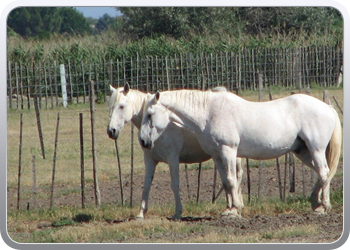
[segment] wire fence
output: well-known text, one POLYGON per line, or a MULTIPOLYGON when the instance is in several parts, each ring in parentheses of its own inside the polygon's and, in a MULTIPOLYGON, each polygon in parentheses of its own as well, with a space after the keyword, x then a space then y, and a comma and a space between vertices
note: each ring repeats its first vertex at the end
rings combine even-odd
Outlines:
MULTIPOLYGON (((95 134, 96 138, 95 145, 97 156, 98 176, 94 176, 94 172, 91 134, 90 111, 86 108, 82 110, 59 110, 60 116, 57 143, 55 139, 58 112, 51 112, 47 111, 40 114, 43 133, 45 160, 42 153, 34 111, 23 113, 23 124, 24 130, 21 145, 21 157, 18 156, 19 127, 11 127, 7 137, 9 146, 8 151, 8 167, 7 176, 8 208, 31 209, 48 209, 53 207, 72 206, 78 207, 95 206, 97 201, 95 195, 95 179, 99 181, 100 205, 112 204, 138 206, 141 200, 144 172, 143 153, 137 139, 137 133, 132 134, 130 125, 125 126, 118 140, 120 161, 118 162, 113 140, 109 139, 106 133, 105 122, 108 118, 108 107, 101 105, 97 107, 97 122, 95 134), (83 147, 84 157, 80 158, 81 150, 79 114, 83 115, 83 147), (20 157, 21 169, 18 168, 18 161, 20 157), (20 199, 16 204, 16 198, 20 199)), ((252 160, 242 159, 242 166, 244 170, 242 185, 242 192, 249 201, 265 197, 278 196, 284 201, 289 195, 304 196, 309 195, 316 177, 313 171, 303 165, 290 155, 279 157, 279 163, 274 160, 261 162, 252 160)), ((216 173, 212 160, 204 163, 187 165, 181 164, 180 169, 180 190, 183 203, 192 202, 210 202, 224 196, 221 190, 222 184, 219 177, 214 181, 216 173)), ((173 203, 173 195, 171 194, 170 175, 168 168, 165 164, 161 164, 157 169, 153 182, 150 197, 150 207, 173 203)), ((16 112, 17 117, 15 124, 20 124, 20 115, 16 112)), ((338 187, 340 182, 331 182, 338 187)))
POLYGON ((73 61, 63 66, 64 73, 60 70, 62 66, 55 62, 51 64, 44 62, 35 62, 25 65, 8 62, 7 79, 8 108, 24 109, 33 107, 33 95, 38 96, 40 107, 56 107, 62 104, 62 82, 63 73, 66 80, 66 89, 68 102, 77 103, 88 102, 90 80, 94 80, 97 84, 96 88, 98 101, 105 102, 109 93, 109 84, 116 86, 122 86, 127 81, 133 88, 149 92, 153 92, 157 90, 188 89, 208 89, 221 85, 230 90, 244 89, 257 89, 260 75, 262 78, 264 87, 278 86, 283 87, 303 88, 315 85, 327 87, 342 85, 342 65, 343 57, 342 50, 335 47, 319 46, 284 49, 280 48, 270 49, 244 49, 236 53, 231 52, 211 54, 200 53, 196 54, 181 54, 167 57, 125 58, 115 61, 105 61, 101 64, 73 61))
MULTIPOLYGON (((33 109, 37 105, 36 113, 41 112, 41 119, 36 119, 34 111, 24 112, 23 119, 24 129, 21 156, 9 154, 17 150, 17 142, 20 135, 19 128, 8 127, 8 197, 22 196, 21 205, 17 201, 17 207, 23 208, 25 203, 33 203, 33 196, 38 195, 38 207, 47 208, 49 198, 48 189, 59 186, 51 196, 56 195, 51 206, 77 205, 80 201, 80 194, 83 188, 82 183, 86 183, 86 191, 82 199, 87 204, 94 204, 96 200, 96 179, 101 181, 102 204, 123 202, 130 196, 130 206, 132 201, 140 198, 144 173, 139 172, 133 177, 132 164, 136 166, 136 171, 143 171, 142 151, 138 144, 137 135, 126 127, 118 141, 123 142, 119 148, 123 173, 118 173, 115 147, 113 141, 107 138, 106 127, 109 111, 105 104, 98 106, 96 130, 95 134, 97 159, 100 175, 96 178, 94 174, 92 128, 90 122, 93 108, 81 110, 57 109, 60 114, 60 127, 56 126, 56 113, 42 109, 62 106, 65 93, 70 103, 90 103, 91 98, 100 102, 108 101, 109 85, 120 86, 127 82, 134 88, 147 91, 188 88, 189 89, 208 89, 219 85, 224 86, 231 90, 268 88, 274 85, 282 87, 305 88, 315 84, 328 87, 341 85, 342 51, 329 47, 310 47, 312 48, 285 49, 243 50, 239 53, 231 53, 184 55, 162 58, 138 58, 100 64, 89 64, 73 62, 63 67, 56 64, 34 63, 30 65, 19 65, 8 62, 8 80, 7 84, 9 109, 33 109), (84 148, 85 156, 80 159, 81 148, 78 113, 85 115, 83 120, 84 148), (37 127, 42 122, 46 157, 43 157, 37 127), (20 195, 20 186, 28 187, 38 180, 38 186, 30 190, 26 189, 20 195), (56 150, 54 140, 55 129, 57 129, 58 145, 56 150), (91 80, 95 81, 95 96, 91 92, 91 80), (37 165, 38 178, 34 178, 34 165, 37 165), (55 155, 57 149, 57 166, 53 171, 55 155), (123 187, 126 193, 123 198, 119 193, 123 187), (56 181, 50 180, 55 170, 56 181), (122 186, 118 185, 118 179, 122 177, 122 186), (80 182, 80 174, 85 176, 84 181, 80 182), (16 180, 22 179, 22 183, 15 184, 16 180), (83 175, 81 166, 85 162, 83 175), (20 157, 20 164, 16 161, 20 157), (18 194, 13 193, 18 189, 18 194), (132 197, 133 192, 137 197, 132 197)), ((293 160, 292 156, 287 156, 279 162, 268 164, 248 161, 242 164, 246 169, 243 184, 244 193, 253 196, 269 195, 274 193, 284 199, 287 188, 293 192, 293 185, 297 186, 296 193, 304 196, 309 193, 314 181, 313 172, 293 160)), ((180 170, 182 197, 186 197, 186 186, 189 201, 208 198, 208 193, 213 193, 213 200, 220 195, 221 182, 214 183, 215 169, 213 164, 202 167, 209 171, 192 172, 192 184, 188 180, 187 166, 180 170), (200 183, 201 175, 210 175, 210 181, 200 183)), ((171 192, 169 183, 168 187, 162 187, 158 192, 165 192, 166 188, 171 192)), ((202 170, 201 164, 196 169, 202 170)))

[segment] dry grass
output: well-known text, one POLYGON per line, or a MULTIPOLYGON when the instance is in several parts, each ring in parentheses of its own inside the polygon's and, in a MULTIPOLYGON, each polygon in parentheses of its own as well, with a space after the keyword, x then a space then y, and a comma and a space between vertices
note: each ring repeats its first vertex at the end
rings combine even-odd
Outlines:
MULTIPOLYGON (((172 214, 174 209, 172 205, 156 206, 148 212, 148 220, 141 222, 131 221, 119 224, 109 224, 108 221, 120 218, 128 218, 138 213, 138 206, 132 208, 105 205, 100 209, 90 207, 84 210, 74 207, 61 207, 52 211, 44 209, 29 212, 23 211, 8 211, 8 233, 15 241, 24 242, 154 242, 161 243, 173 240, 165 235, 170 231, 178 236, 177 241, 194 243, 235 242, 249 243, 254 242, 274 242, 293 238, 293 235, 316 234, 320 229, 315 226, 296 227, 284 228, 278 231, 263 231, 246 236, 218 232, 214 229, 203 225, 199 227, 195 224, 173 223, 163 218, 172 214), (63 218, 71 218, 81 213, 94 215, 91 223, 54 228, 50 227, 38 229, 38 224, 48 224, 63 218)), ((61 113, 58 146, 56 185, 65 185, 66 192, 81 192, 77 188, 80 184, 79 125, 78 112, 83 112, 84 116, 86 181, 92 183, 92 174, 89 105, 70 105, 67 109, 41 109, 41 116, 46 156, 46 160, 42 159, 34 110, 8 110, 7 121, 7 189, 17 189, 17 181, 19 130, 19 116, 23 112, 22 179, 22 188, 24 197, 31 195, 32 177, 32 156, 36 155, 37 186, 49 190, 51 183, 51 174, 57 113, 61 113)), ((115 149, 113 140, 108 139, 106 129, 109 112, 106 104, 99 104, 96 108, 96 126, 99 173, 99 181, 110 180, 117 177, 115 149)), ((290 204, 279 203, 275 201, 269 200, 246 206, 243 212, 243 216, 249 216, 259 213, 271 215, 281 212, 297 212, 309 207, 308 201, 290 204)), ((184 213, 191 216, 217 216, 221 211, 222 205, 216 206, 208 203, 199 205, 190 203, 184 205, 184 213)), ((123 132, 118 140, 122 166, 129 166, 130 158, 130 125, 126 125, 123 132)), ((135 127, 134 140, 134 164, 136 173, 141 175, 144 171, 142 151, 138 144, 135 127)), ((343 103, 343 89, 328 89, 329 95, 333 104, 334 95, 342 107, 343 103)), ((241 94, 244 98, 257 101, 257 94, 248 91, 241 94)), ((290 90, 273 91, 274 98, 290 95, 290 90)), ((311 90, 313 96, 322 99, 323 89, 311 90)), ((157 171, 163 171, 168 168, 164 163, 157 167, 157 171)), ((49 198, 49 193, 41 193, 41 198, 49 198)), ((123 168, 123 174, 129 174, 129 168, 123 168)))

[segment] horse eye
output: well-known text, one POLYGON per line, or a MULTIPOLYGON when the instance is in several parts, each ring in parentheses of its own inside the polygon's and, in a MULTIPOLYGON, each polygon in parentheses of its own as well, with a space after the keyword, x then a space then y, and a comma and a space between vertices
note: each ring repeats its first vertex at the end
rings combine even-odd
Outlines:
POLYGON ((124 107, 125 106, 121 105, 120 104, 119 109, 123 110, 121 109, 124 109, 124 107))

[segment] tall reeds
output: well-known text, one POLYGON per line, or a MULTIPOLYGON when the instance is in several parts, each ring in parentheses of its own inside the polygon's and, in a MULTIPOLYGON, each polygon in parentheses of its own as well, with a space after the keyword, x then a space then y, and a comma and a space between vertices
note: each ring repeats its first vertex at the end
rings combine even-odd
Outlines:
POLYGON ((36 61, 55 61, 58 63, 67 63, 68 61, 89 62, 89 63, 106 61, 139 56, 140 57, 155 56, 162 57, 183 53, 191 53, 195 54, 199 52, 207 53, 224 52, 236 52, 244 48, 248 49, 259 48, 284 48, 307 47, 312 45, 342 46, 342 34, 325 30, 322 35, 310 34, 301 30, 298 32, 292 31, 288 33, 275 32, 272 36, 271 34, 248 35, 242 32, 238 32, 236 36, 225 34, 215 34, 191 35, 187 38, 174 39, 168 36, 161 36, 153 38, 145 38, 133 40, 125 35, 112 31, 107 31, 99 35, 69 37, 62 35, 53 35, 49 40, 27 39, 23 39, 17 36, 10 36, 7 40, 7 57, 8 61, 25 63, 36 61))

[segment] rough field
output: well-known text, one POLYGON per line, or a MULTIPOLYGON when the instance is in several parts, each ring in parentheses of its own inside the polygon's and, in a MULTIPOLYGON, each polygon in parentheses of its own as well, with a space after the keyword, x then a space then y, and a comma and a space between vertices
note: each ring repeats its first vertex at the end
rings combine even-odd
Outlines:
MULTIPOLYGON (((268 197, 278 197, 278 187, 275 177, 274 168, 266 168, 268 173, 263 173, 266 177, 262 183, 266 187, 261 195, 263 201, 257 203, 256 192, 252 199, 252 204, 247 204, 242 213, 242 218, 229 219, 221 218, 219 214, 224 208, 223 193, 215 205, 211 204, 213 176, 213 170, 202 170, 201 183, 200 204, 197 210, 204 207, 203 212, 192 211, 191 207, 196 206, 196 192, 191 191, 189 203, 184 170, 182 174, 181 196, 184 204, 183 222, 173 222, 169 220, 173 212, 173 205, 174 201, 172 192, 170 188, 170 177, 166 171, 156 173, 151 191, 148 218, 144 221, 136 221, 133 217, 137 212, 142 191, 140 186, 135 186, 133 199, 134 207, 129 209, 121 215, 118 212, 115 218, 112 211, 103 216, 74 226, 68 225, 57 227, 53 227, 53 221, 62 220, 62 216, 48 221, 44 220, 28 221, 24 224, 32 225, 30 230, 9 230, 9 234, 13 239, 31 240, 34 235, 50 233, 50 237, 42 240, 53 242, 117 242, 129 243, 174 242, 178 243, 193 242, 238 242, 249 243, 260 242, 329 243, 337 241, 343 232, 343 215, 342 204, 333 204, 334 209, 327 215, 317 215, 311 212, 310 203, 300 196, 301 186, 297 186, 297 194, 287 194, 293 204, 292 208, 285 207, 276 199, 276 206, 273 201, 265 202, 268 197), (124 232, 125 227, 142 230, 137 234, 121 234, 112 238, 94 237, 66 239, 59 234, 68 229, 74 231, 84 232, 93 228, 103 228, 103 231, 114 232, 124 232), (159 211, 159 206, 168 206, 167 209, 159 211), (302 208, 293 210, 294 206, 302 208)), ((112 208, 120 196, 116 181, 100 183, 102 203, 109 203, 112 208)), ((55 199, 56 206, 68 208, 80 202, 80 194, 63 195, 55 199)), ((332 181, 332 189, 336 190, 342 187, 342 176, 337 175, 332 181)), ((190 170, 189 175, 190 185, 197 186, 197 177, 198 171, 190 170)), ((91 184, 87 196, 87 203, 93 207, 94 202, 91 184)), ((8 211, 13 211, 17 202, 13 199, 8 199, 8 211)), ((252 168, 251 178, 256 180, 258 173, 258 168, 252 168)), ((49 207, 48 199, 38 201, 41 207, 49 207)), ((125 198, 129 196, 129 185, 126 180, 125 184, 125 198)), ((135 178, 135 183, 142 183, 143 176, 138 174, 135 178)), ((11 218, 8 224, 9 229, 17 222, 11 218)), ((9 197, 15 197, 11 193, 16 190, 9 190, 9 197)), ((246 199, 246 181, 243 190, 246 199)), ((58 192, 66 187, 60 186, 56 192, 58 192)), ((85 214, 84 210, 80 209, 78 214, 85 214)), ((122 207, 114 207, 116 211, 122 207)), ((217 193, 220 186, 217 184, 217 193)), ((129 203, 128 197, 125 203, 129 203)), ((342 171, 341 167, 338 172, 342 171)))
MULTIPOLYGON (((187 175, 183 165, 180 166, 180 188, 183 207, 183 219, 180 223, 168 220, 174 212, 174 199, 170 186, 170 177, 168 167, 164 164, 159 165, 155 174, 151 190, 147 218, 143 221, 133 220, 140 206, 144 172, 143 168, 142 151, 137 143, 136 130, 134 136, 134 171, 132 207, 130 207, 130 126, 127 125, 118 141, 122 168, 125 206, 121 205, 120 191, 114 144, 106 135, 106 126, 108 119, 108 110, 105 103, 97 106, 96 114, 98 121, 96 125, 98 162, 99 166, 99 182, 102 207, 96 209, 93 190, 90 131, 88 105, 71 106, 67 109, 51 110, 42 110, 41 116, 46 153, 46 160, 42 159, 34 110, 23 111, 24 125, 22 161, 22 174, 20 211, 17 211, 17 187, 19 120, 20 111, 8 110, 7 153, 7 227, 9 236, 16 242, 29 243, 60 242, 74 243, 78 242, 131 243, 161 243, 165 242, 188 243, 221 243, 292 242, 331 243, 337 241, 343 232, 343 170, 342 155, 337 173, 331 183, 331 200, 333 208, 329 214, 317 215, 312 213, 308 197, 312 188, 311 172, 309 168, 305 167, 305 187, 302 181, 303 172, 300 162, 296 161, 296 178, 295 193, 290 193, 289 171, 287 169, 286 190, 286 202, 280 202, 277 170, 275 160, 263 161, 261 169, 259 190, 259 161, 249 161, 251 176, 251 203, 248 202, 247 171, 244 159, 243 191, 245 203, 241 218, 229 219, 221 218, 220 214, 225 208, 225 200, 222 192, 215 204, 211 203, 213 192, 213 178, 214 174, 212 161, 204 162, 200 178, 199 204, 197 203, 198 173, 198 164, 189 165, 187 175), (86 187, 85 201, 87 208, 81 209, 80 178, 79 132, 78 112, 84 112, 86 187), (54 194, 54 210, 49 209, 55 131, 57 112, 61 112, 57 159, 57 171, 54 194), (32 176, 33 154, 36 158, 37 180, 37 209, 33 208, 32 176)), ((280 157, 282 185, 284 181, 285 157, 280 157)), ((332 90, 331 94, 342 100, 342 90, 332 90)), ((215 192, 217 194, 222 186, 218 176, 215 192)), ((321 92, 316 92, 317 98, 322 99, 321 92)))

